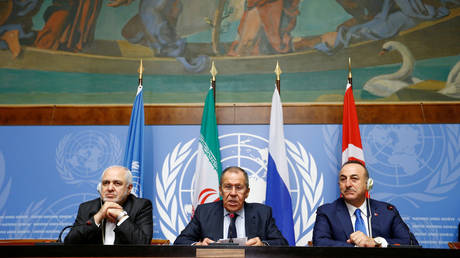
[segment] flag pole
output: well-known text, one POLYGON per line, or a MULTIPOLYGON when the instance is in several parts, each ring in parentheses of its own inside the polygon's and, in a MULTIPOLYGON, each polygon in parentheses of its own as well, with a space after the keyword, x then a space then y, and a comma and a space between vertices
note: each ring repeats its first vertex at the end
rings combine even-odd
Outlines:
POLYGON ((139 78, 139 85, 142 85, 143 73, 144 69, 143 65, 143 61, 141 58, 139 68, 138 67, 139 78))
POLYGON ((282 72, 282 71, 279 65, 279 64, 278 60, 275 68, 275 71, 274 71, 276 75, 276 85, 279 95, 281 95, 280 90, 280 75, 282 72))
POLYGON ((348 69, 348 81, 350 84, 351 86, 352 84, 352 79, 351 64, 351 59, 349 56, 348 69))
POLYGON ((216 102, 216 75, 218 72, 214 64, 214 60, 212 63, 211 71, 210 69, 210 74, 212 75, 211 84, 213 90, 214 104, 215 106, 216 102))

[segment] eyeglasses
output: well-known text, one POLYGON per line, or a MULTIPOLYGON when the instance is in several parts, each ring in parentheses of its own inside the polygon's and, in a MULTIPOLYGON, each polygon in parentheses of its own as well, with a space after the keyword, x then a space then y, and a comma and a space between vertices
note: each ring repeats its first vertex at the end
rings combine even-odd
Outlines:
POLYGON ((224 184, 222 187, 223 192, 228 193, 233 191, 234 188, 237 193, 242 193, 246 190, 246 186, 242 185, 238 185, 224 184))

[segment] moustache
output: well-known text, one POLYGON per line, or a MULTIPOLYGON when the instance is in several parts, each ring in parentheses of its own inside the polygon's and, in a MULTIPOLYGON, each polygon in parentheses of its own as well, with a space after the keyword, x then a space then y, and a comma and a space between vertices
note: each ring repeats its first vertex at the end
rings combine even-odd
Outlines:
POLYGON ((345 192, 350 192, 348 191, 356 192, 356 189, 352 187, 349 187, 345 189, 345 192))

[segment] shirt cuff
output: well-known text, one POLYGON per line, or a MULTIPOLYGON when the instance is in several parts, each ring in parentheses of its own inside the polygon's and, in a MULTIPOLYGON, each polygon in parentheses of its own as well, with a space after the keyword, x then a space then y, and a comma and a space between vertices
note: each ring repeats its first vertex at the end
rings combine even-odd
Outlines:
POLYGON ((380 244, 381 246, 379 247, 386 248, 388 246, 388 242, 382 237, 378 237, 374 238, 374 241, 380 244))
POLYGON ((130 216, 126 215, 124 216, 117 222, 117 226, 120 226, 123 222, 129 218, 129 217, 130 216))

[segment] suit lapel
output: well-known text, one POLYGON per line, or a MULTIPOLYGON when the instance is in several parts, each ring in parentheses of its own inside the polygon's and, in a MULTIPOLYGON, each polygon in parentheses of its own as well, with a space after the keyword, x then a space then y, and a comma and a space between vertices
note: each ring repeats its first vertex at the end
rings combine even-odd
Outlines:
POLYGON ((214 210, 214 214, 213 218, 216 218, 216 222, 215 222, 217 226, 217 230, 214 232, 217 232, 216 240, 226 238, 226 235, 224 238, 223 233, 223 222, 224 218, 223 214, 224 214, 223 202, 219 200, 218 204, 214 210))
POLYGON ((350 234, 354 232, 353 227, 351 222, 351 218, 348 211, 347 207, 342 197, 337 203, 337 209, 338 211, 337 216, 339 220, 342 225, 346 239, 348 239, 350 235, 350 234))
POLYGON ((379 220, 380 222, 380 218, 379 216, 380 212, 375 203, 373 200, 370 200, 371 212, 371 222, 372 232, 372 236, 376 236, 380 235, 380 225, 379 220))
POLYGON ((257 229, 255 225, 257 225, 256 222, 256 217, 252 209, 252 206, 247 204, 245 201, 244 205, 245 227, 245 232, 248 239, 250 239, 256 236, 257 236, 257 229))
MULTIPOLYGON (((132 208, 134 202, 133 200, 133 196, 130 194, 129 194, 125 202, 122 207, 123 207, 123 211, 124 209, 128 214, 128 216, 133 217, 134 215, 135 214, 131 214, 132 208)), ((115 235, 114 244, 119 244, 119 237, 118 239, 117 234, 115 231, 115 235)), ((105 229, 104 232, 105 234, 105 229)))

